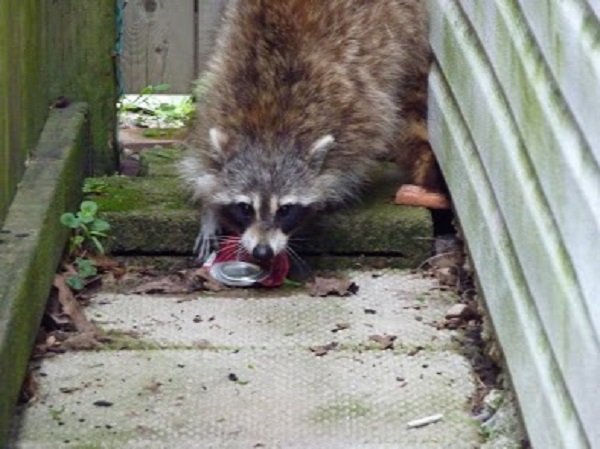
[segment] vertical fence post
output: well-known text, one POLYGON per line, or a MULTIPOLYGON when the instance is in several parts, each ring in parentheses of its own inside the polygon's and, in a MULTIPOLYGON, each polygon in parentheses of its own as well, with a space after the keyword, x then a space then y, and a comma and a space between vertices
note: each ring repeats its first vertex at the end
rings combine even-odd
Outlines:
POLYGON ((198 17, 197 40, 197 63, 198 77, 206 68, 206 66, 214 47, 221 24, 225 8, 229 0, 198 0, 198 17))

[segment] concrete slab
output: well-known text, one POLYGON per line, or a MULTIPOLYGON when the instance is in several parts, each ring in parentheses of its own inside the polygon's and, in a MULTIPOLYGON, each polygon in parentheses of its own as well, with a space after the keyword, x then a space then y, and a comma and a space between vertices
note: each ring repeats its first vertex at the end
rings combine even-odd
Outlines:
POLYGON ((446 352, 410 357, 379 351, 356 353, 343 351, 320 358, 307 351, 292 350, 281 353, 264 350, 206 351, 176 350, 70 354, 44 363, 43 399, 27 411, 23 417, 19 441, 10 446, 14 448, 189 448, 344 448, 379 447, 426 448, 476 448, 477 432, 468 420, 464 407, 472 390, 468 366, 458 355, 446 352), (408 429, 406 423, 411 420, 444 412, 444 420, 421 429, 408 429), (233 374, 239 378, 238 382, 230 380, 233 374))
MULTIPOLYGON (((362 253, 373 257, 380 256, 393 257, 400 268, 415 268, 430 256, 433 243, 433 225, 431 215, 427 209, 394 205, 392 201, 393 194, 404 177, 394 168, 384 166, 361 202, 348 209, 334 213, 322 213, 294 242, 297 251, 304 255, 318 255, 355 256, 362 253)), ((200 206, 192 206, 178 179, 168 176, 151 176, 134 178, 120 177, 100 178, 105 187, 103 194, 88 197, 98 203, 102 217, 111 223, 111 239, 105 243, 112 255, 157 255, 164 254, 184 256, 191 256, 199 225, 200 206)), ((169 171, 168 165, 177 161, 176 156, 163 158, 162 165, 152 164, 144 170, 150 173, 158 171, 164 174, 169 171)))
POLYGON ((69 353, 43 361, 39 367, 41 387, 38 401, 22 411, 15 423, 11 448, 329 448, 479 448, 478 426, 469 416, 469 401, 476 389, 469 363, 451 345, 452 331, 435 329, 430 323, 442 320, 454 297, 436 290, 436 282, 402 271, 345 273, 361 287, 357 295, 347 298, 312 298, 299 291, 238 290, 216 295, 160 297, 101 294, 95 298, 87 313, 105 329, 140 332, 140 343, 135 350, 69 353), (369 335, 387 333, 399 336, 395 350, 383 350, 368 344, 369 335), (420 428, 408 429, 408 421, 442 413, 443 420, 420 428), (339 348, 319 357, 308 348, 315 344, 322 345, 337 340, 339 348), (344 322, 349 328, 331 332, 344 322))
POLYGON ((443 321, 445 313, 456 300, 454 295, 436 290, 436 281, 414 274, 382 271, 378 272, 351 272, 347 275, 360 287, 357 295, 344 298, 333 297, 317 298, 308 296, 304 289, 270 292, 252 289, 231 291, 226 295, 206 295, 187 298, 135 295, 118 295, 104 294, 94 299, 88 309, 88 315, 104 329, 139 333, 143 340, 164 347, 174 346, 193 347, 201 341, 218 348, 238 348, 245 347, 279 349, 322 345, 335 341, 344 347, 358 349, 371 346, 369 335, 397 335, 395 349, 401 351, 410 351, 420 347, 427 350, 439 350, 451 347, 451 332, 439 332, 434 323, 443 321), (341 330, 336 326, 346 323, 349 327, 341 330))

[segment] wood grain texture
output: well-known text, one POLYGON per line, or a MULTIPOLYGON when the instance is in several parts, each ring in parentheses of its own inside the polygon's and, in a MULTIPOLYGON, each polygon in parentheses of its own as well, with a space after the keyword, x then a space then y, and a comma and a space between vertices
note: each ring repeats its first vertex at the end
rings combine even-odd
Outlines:
POLYGON ((47 6, 47 35, 44 39, 49 60, 48 69, 48 85, 49 99, 53 101, 60 96, 66 96, 70 102, 85 101, 90 105, 91 142, 90 160, 94 174, 113 173, 117 167, 118 155, 116 144, 116 107, 117 95, 114 62, 116 35, 115 0, 56 0, 51 2, 44 2, 47 6))
POLYGON ((185 94, 190 92, 192 82, 196 74, 195 35, 195 21, 194 0, 130 0, 126 2, 124 13, 124 47, 121 61, 126 93, 137 93, 146 86, 166 83, 171 85, 170 94, 185 94))
POLYGON ((0 67, 7 67, 9 70, 0 70, 0 221, 1 223, 14 194, 25 167, 25 163, 43 125, 46 115, 45 73, 43 69, 46 58, 41 40, 45 29, 45 21, 44 8, 38 8, 38 0, 7 0, 0 10, 0 67))
POLYGON ((96 174, 112 173, 117 165, 117 153, 115 144, 116 90, 114 59, 116 32, 115 7, 114 0, 2 0, 0 8, 0 223, 2 223, 48 114, 49 106, 58 96, 65 96, 70 102, 85 101, 90 105, 91 141, 88 146, 96 174))
MULTIPOLYGON (((0 223, 2 223, 9 203, 13 193, 13 189, 10 184, 8 179, 9 159, 8 108, 8 98, 7 94, 9 87, 8 74, 8 70, 0 70, 0 223)), ((8 37, 10 33, 9 22, 8 18, 9 14, 6 8, 0 8, 0 67, 8 67, 8 37)))
POLYGON ((229 0, 199 0, 198 11, 197 62, 198 60, 197 76, 201 76, 201 74, 205 69, 215 44, 218 32, 220 28, 225 8, 229 0))

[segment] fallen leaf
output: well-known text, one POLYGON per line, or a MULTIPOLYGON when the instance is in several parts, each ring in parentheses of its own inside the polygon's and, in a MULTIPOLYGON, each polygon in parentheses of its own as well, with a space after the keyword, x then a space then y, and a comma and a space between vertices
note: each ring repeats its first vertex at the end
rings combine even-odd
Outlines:
POLYGON ((446 329, 453 330, 460 328, 463 323, 463 321, 459 318, 452 318, 445 321, 444 326, 446 329))
POLYGON ((197 291, 204 290, 216 292, 222 291, 225 287, 214 279, 213 279, 205 268, 200 269, 182 270, 170 275, 160 277, 139 285, 130 290, 129 293, 134 294, 185 294, 197 291))
POLYGON ((444 267, 442 268, 435 268, 433 271, 434 275, 438 280, 442 284, 448 286, 458 286, 460 281, 460 272, 458 267, 444 267))
POLYGON ((196 281, 201 283, 203 289, 209 291, 215 292, 219 292, 225 289, 226 287, 213 278, 207 268, 203 267, 193 271, 193 276, 196 281))
POLYGON ((155 394, 160 392, 160 388, 161 388, 163 384, 161 382, 155 381, 153 381, 143 387, 146 390, 150 392, 155 394))
POLYGON ((334 333, 348 329, 351 327, 350 323, 346 322, 341 322, 343 323, 337 323, 334 328, 330 331, 334 333))
POLYGON ((102 272, 112 272, 116 270, 120 271, 124 269, 121 263, 105 255, 88 255, 87 257, 91 259, 98 270, 102 272))
POLYGON ((97 336, 95 331, 91 331, 72 335, 62 342, 60 346, 64 349, 68 350, 81 351, 89 351, 97 349, 103 346, 99 340, 98 342, 97 336))
POLYGON ((81 390, 81 388, 77 387, 63 387, 59 388, 59 390, 61 393, 68 394, 81 390))
POLYGON ((27 404, 35 401, 39 388, 39 382, 35 374, 29 369, 28 369, 20 391, 19 400, 19 404, 27 404))
POLYGON ((311 352, 312 352, 317 356, 323 356, 327 354, 329 352, 336 349, 338 347, 338 343, 336 342, 331 342, 331 343, 321 346, 314 346, 309 348, 311 352))
POLYGON ((208 349, 209 349, 213 347, 211 343, 207 340, 205 339, 201 339, 194 342, 193 343, 193 347, 197 349, 203 349, 201 350, 208 349))
POLYGON ((458 318, 464 321, 468 321, 480 317, 478 313, 474 308, 462 303, 457 303, 452 306, 447 312, 445 318, 447 319, 458 318))
POLYGON ((330 296, 341 296, 343 297, 352 295, 357 293, 359 288, 358 285, 351 281, 343 279, 332 278, 316 277, 313 282, 308 284, 309 290, 309 295, 321 297, 330 296))
POLYGON ((425 349, 423 346, 417 346, 417 347, 408 352, 408 356, 414 356, 420 352, 421 351, 425 349))
POLYGON ((54 280, 53 285, 58 291, 58 300, 62 306, 63 312, 69 316, 78 332, 91 333, 96 332, 96 326, 87 319, 82 307, 74 295, 71 289, 67 286, 64 274, 56 274, 54 280))
POLYGON ((132 294, 178 294, 189 293, 195 290, 186 282, 182 282, 179 280, 169 276, 167 276, 147 282, 137 286, 128 292, 132 294))
POLYGON ((393 349, 394 343, 397 338, 397 336, 393 335, 371 335, 368 340, 378 343, 383 350, 389 349, 393 349))

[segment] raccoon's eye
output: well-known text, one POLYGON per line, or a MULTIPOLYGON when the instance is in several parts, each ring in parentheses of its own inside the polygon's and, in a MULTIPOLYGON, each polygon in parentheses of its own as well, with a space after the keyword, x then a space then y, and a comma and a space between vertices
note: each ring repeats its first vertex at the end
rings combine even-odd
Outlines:
POLYGON ((300 226, 306 217, 308 208, 299 204, 287 204, 279 207, 276 213, 276 220, 284 232, 290 232, 300 226))
POLYGON ((277 216, 282 219, 289 215, 293 212, 294 206, 289 204, 285 204, 278 208, 277 212, 277 216))
POLYGON ((253 214, 253 208, 250 204, 246 203, 238 203, 234 206, 240 214, 242 214, 247 217, 251 217, 253 214))
POLYGON ((254 209, 250 204, 242 202, 228 205, 224 208, 224 212, 226 216, 230 220, 237 225, 244 228, 250 224, 252 220, 254 215, 254 209))

